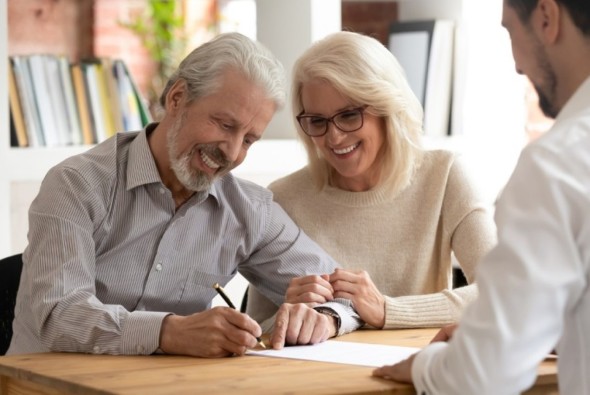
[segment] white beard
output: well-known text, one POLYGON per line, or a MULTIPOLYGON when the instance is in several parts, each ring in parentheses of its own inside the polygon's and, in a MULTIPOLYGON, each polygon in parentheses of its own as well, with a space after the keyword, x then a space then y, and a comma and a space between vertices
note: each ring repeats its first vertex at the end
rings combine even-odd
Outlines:
POLYGON ((184 114, 181 114, 174 124, 172 130, 168 131, 167 138, 167 143, 168 153, 172 170, 179 181, 185 188, 191 191, 198 192, 208 190, 211 186, 214 180, 212 177, 200 170, 192 168, 190 163, 193 156, 198 153, 199 145, 185 155, 179 155, 177 148, 177 138, 184 121, 184 114))

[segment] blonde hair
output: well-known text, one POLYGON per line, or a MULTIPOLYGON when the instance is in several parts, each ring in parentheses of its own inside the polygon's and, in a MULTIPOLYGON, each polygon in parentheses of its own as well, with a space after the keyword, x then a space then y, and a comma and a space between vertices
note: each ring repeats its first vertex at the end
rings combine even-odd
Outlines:
MULTIPOLYGON (((386 129, 380 185, 385 185, 396 191, 407 186, 422 156, 423 151, 421 142, 423 111, 421 105, 409 86, 402 68, 391 52, 375 39, 361 34, 350 32, 336 32, 312 44, 296 62, 293 69, 292 88, 292 110, 294 116, 304 111, 301 99, 302 84, 317 79, 326 81, 342 94, 358 105, 368 105, 367 112, 382 118, 386 129)), ((332 169, 321 153, 315 146, 311 137, 307 136, 295 120, 298 134, 305 146, 309 161, 309 168, 317 187, 322 188, 331 181, 332 169)))

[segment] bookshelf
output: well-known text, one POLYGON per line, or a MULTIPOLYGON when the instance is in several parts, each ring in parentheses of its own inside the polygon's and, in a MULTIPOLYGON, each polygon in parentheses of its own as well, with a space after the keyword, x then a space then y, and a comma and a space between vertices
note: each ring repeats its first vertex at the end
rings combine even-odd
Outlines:
MULTIPOLYGON (((499 26, 499 18, 493 5, 482 5, 464 0, 398 0, 398 21, 405 21, 435 18, 454 19, 463 39, 457 44, 463 55, 458 61, 461 65, 460 74, 466 76, 460 86, 454 88, 454 94, 462 93, 452 99, 462 101, 462 111, 458 112, 463 135, 426 142, 433 148, 446 148, 467 153, 473 160, 475 171, 481 175, 492 198, 504 183, 522 146, 518 139, 518 132, 524 134, 524 106, 519 89, 520 77, 515 75, 506 35, 499 26), (493 35, 485 36, 484 32, 493 31, 493 35), (490 59, 503 61, 494 63, 490 59)), ((29 203, 17 191, 24 186, 38 184, 49 168, 67 157, 87 150, 90 146, 78 146, 51 148, 10 148, 10 138, 8 100, 7 95, 0 95, 0 217, 0 258, 20 251, 22 243, 15 247, 13 234, 15 226, 19 227, 18 237, 22 239, 27 228, 25 207, 29 203), (15 208, 22 210, 18 215, 14 214, 15 208)), ((300 18, 293 18, 293 13, 280 11, 290 10, 293 0, 257 0, 257 30, 259 38, 279 57, 288 71, 298 52, 302 51, 316 35, 322 33, 317 29, 326 28, 326 18, 335 17, 336 23, 331 19, 330 29, 338 29, 339 2, 320 0, 306 0, 305 13, 300 3, 295 11, 304 13, 300 18), (313 24, 316 19, 321 23, 319 27, 313 24), (314 18, 314 13, 322 16, 314 18)), ((300 155, 289 166, 267 174, 263 173, 276 150, 284 150, 288 156, 291 147, 297 144, 291 128, 292 120, 287 110, 275 118, 266 132, 267 137, 290 141, 283 144, 265 139, 257 144, 261 152, 252 153, 235 173, 263 185, 302 164, 300 155), (265 161, 264 166, 253 165, 259 160, 265 161), (284 137, 282 131, 290 135, 284 137)), ((0 0, 0 70, 0 90, 7 92, 8 24, 8 0, 0 0)), ((285 163, 279 159, 269 163, 285 163)), ((396 0, 379 0, 391 2, 396 0)))
MULTIPOLYGON (((49 169, 67 157, 83 152, 90 146, 82 146, 26 148, 15 148, 10 146, 10 135, 8 95, 4 94, 0 96, 0 169, 0 235, 0 258, 19 252, 13 248, 13 238, 14 222, 22 220, 18 218, 13 219, 15 210, 19 202, 14 190, 20 186, 30 183, 39 183, 49 169)), ((8 23, 7 0, 0 0, 0 60, 0 91, 7 92, 8 80, 8 23)))
MULTIPOLYGON (((66 158, 83 152, 92 147, 95 139, 102 141, 117 131, 138 129, 150 119, 147 108, 139 100, 137 88, 132 80, 126 65, 120 61, 103 57, 94 57, 82 40, 71 40, 70 36, 78 34, 79 25, 73 31, 69 23, 78 20, 70 15, 64 20, 56 19, 58 15, 74 10, 82 16, 82 7, 74 2, 66 3, 39 4, 37 9, 11 9, 8 0, 0 0, 0 57, 4 60, 0 67, 0 85, 2 92, 8 92, 9 56, 17 55, 22 68, 26 62, 31 69, 35 61, 36 71, 31 70, 34 84, 38 84, 33 95, 39 106, 39 98, 51 100, 39 108, 51 108, 50 113, 42 114, 43 128, 42 133, 46 144, 31 144, 32 129, 28 124, 29 147, 11 147, 10 112, 7 98, 3 94, 0 103, 0 164, 4 170, 0 174, 0 257, 21 252, 26 245, 26 234, 28 230, 28 208, 38 191, 41 181, 49 169, 66 158), (17 48, 10 46, 17 35, 8 28, 8 17, 23 10, 42 20, 49 32, 49 39, 28 38, 18 42, 17 48), (76 102, 80 93, 75 86, 74 75, 71 81, 72 94, 49 94, 63 89, 70 67, 79 71, 78 75, 97 93, 93 97, 89 91, 82 93, 88 101, 93 100, 90 118, 96 121, 89 129, 83 127, 82 111, 76 102), (76 127, 71 114, 77 110, 81 124, 76 127), (50 27, 64 24, 68 28, 57 32, 50 27), (59 136, 46 134, 48 130, 64 133, 59 136), (85 70, 94 70, 94 81, 90 76, 85 70), (131 105, 131 96, 137 100, 137 106, 131 105), (104 123, 102 130, 98 128, 99 120, 104 123), (69 62, 62 54, 75 61, 69 62)), ((19 95, 23 95, 23 81, 17 81, 19 95)), ((92 5, 88 3, 84 7, 84 12, 92 5)), ((24 75, 20 67, 19 75, 24 75)))

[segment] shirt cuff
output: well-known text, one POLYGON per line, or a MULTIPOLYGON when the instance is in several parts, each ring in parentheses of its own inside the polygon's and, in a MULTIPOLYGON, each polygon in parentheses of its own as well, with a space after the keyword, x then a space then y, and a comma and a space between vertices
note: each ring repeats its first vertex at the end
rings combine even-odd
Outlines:
POLYGON ((433 395, 437 394, 434 391, 435 387, 432 382, 432 378, 430 368, 431 363, 435 356, 444 350, 449 345, 445 342, 435 342, 428 345, 417 354, 413 362, 411 375, 417 394, 433 395))
POLYGON ((316 307, 328 308, 335 312, 340 319, 340 327, 338 328, 337 335, 339 336, 355 331, 364 325, 364 323, 353 308, 350 300, 337 298, 333 301, 322 304, 316 307))
POLYGON ((126 319, 122 330, 121 343, 121 353, 125 355, 147 355, 152 354, 159 348, 160 332, 162 323, 165 317, 171 313, 157 312, 136 311, 129 313, 126 319))

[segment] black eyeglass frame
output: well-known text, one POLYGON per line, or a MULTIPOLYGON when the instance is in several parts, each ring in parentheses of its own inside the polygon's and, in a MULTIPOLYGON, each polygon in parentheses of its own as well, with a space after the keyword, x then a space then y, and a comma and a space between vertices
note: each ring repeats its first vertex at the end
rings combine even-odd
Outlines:
POLYGON ((362 106, 344 110, 337 113, 328 118, 323 117, 315 115, 304 115, 303 111, 295 117, 305 134, 311 137, 319 137, 323 136, 327 133, 328 129, 328 124, 331 123, 340 131, 345 133, 349 133, 354 132, 360 129, 364 126, 364 111, 367 109, 368 105, 362 106), (350 130, 344 130, 333 120, 337 117, 346 113, 358 111, 361 118, 360 127, 350 130), (302 123, 302 120, 306 118, 320 118, 326 121, 325 126, 324 132, 320 134, 310 134, 306 129, 302 123))

